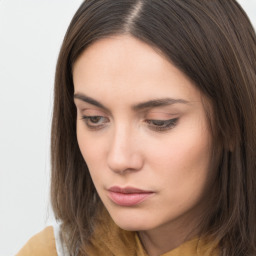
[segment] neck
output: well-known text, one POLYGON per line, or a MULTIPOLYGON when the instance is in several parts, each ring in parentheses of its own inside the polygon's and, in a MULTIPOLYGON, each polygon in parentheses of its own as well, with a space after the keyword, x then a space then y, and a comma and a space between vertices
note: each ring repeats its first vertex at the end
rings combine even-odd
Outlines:
POLYGON ((198 234, 195 228, 196 224, 190 221, 191 222, 183 222, 182 226, 177 222, 169 223, 155 229, 144 231, 139 231, 138 234, 142 244, 147 252, 148 256, 158 256, 162 254, 170 251, 176 248, 185 242, 193 238, 198 234))

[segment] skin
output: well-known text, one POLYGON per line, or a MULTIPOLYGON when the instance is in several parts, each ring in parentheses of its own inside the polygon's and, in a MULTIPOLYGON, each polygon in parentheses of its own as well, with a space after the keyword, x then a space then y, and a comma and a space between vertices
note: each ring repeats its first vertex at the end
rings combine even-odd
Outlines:
POLYGON ((98 193, 106 208, 117 225, 126 230, 138 231, 139 236, 146 250, 150 256, 159 255, 176 247, 197 234, 197 227, 202 213, 206 206, 205 202, 209 183, 209 164, 211 152, 211 139, 201 93, 186 76, 158 52, 148 45, 130 36, 120 35, 99 40, 86 49, 75 63, 73 74, 75 93, 75 102, 77 109, 77 138, 81 152, 87 164, 93 181, 98 193), (135 206, 121 206, 114 203, 108 196, 108 189, 112 186, 124 187, 129 186, 153 192, 149 198, 135 206), (141 103, 168 98, 175 99, 174 103, 160 106, 149 106, 142 108, 141 103), (95 104, 91 99, 101 104, 95 104), (151 120, 161 120, 162 122, 151 120))

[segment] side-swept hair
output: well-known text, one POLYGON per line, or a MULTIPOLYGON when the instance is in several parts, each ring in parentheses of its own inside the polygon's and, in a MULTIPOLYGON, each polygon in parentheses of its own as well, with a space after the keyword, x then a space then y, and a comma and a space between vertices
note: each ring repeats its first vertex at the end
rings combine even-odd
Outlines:
POLYGON ((214 141, 211 171, 213 172, 213 188, 209 195, 209 204, 200 225, 201 235, 210 237, 220 243, 221 255, 236 256, 249 256, 256 255, 256 39, 255 32, 245 13, 235 0, 85 0, 74 16, 68 29, 59 56, 56 70, 55 85, 54 108, 52 124, 51 151, 52 166, 51 199, 56 218, 62 221, 62 231, 71 255, 82 251, 94 229, 94 217, 102 205, 91 180, 87 166, 80 152, 76 137, 76 110, 73 100, 74 88, 72 74, 72 68, 77 59, 86 48, 94 42, 108 36, 127 34, 139 39, 157 49, 188 77, 209 101, 211 106, 209 113, 209 123, 214 141))

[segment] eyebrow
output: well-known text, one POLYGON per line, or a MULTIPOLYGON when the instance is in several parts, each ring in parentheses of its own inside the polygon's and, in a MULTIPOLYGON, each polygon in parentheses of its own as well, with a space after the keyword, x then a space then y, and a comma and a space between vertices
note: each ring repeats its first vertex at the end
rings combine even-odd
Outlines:
MULTIPOLYGON (((134 111, 138 111, 151 108, 165 106, 181 103, 179 104, 189 104, 189 101, 184 100, 184 99, 164 98, 160 99, 151 100, 131 106, 134 111)), ((75 95, 74 93, 74 99, 77 99, 93 105, 98 107, 107 111, 109 111, 107 107, 106 107, 102 104, 94 99, 90 97, 80 93, 76 93, 75 95)))
POLYGON ((165 106, 171 105, 179 103, 184 104, 188 104, 189 102, 183 99, 182 99, 164 98, 162 99, 158 99, 152 100, 145 102, 137 104, 132 107, 135 111, 140 110, 151 108, 165 106))
POLYGON ((103 109, 106 110, 108 110, 105 106, 100 103, 92 98, 80 93, 76 93, 75 95, 74 93, 74 99, 77 99, 93 105, 103 109))

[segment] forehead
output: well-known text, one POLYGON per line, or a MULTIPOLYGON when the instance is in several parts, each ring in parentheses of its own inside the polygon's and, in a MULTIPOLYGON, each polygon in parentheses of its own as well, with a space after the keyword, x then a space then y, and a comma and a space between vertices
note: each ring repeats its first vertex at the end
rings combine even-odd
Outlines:
POLYGON ((199 91, 185 75, 170 62, 153 48, 147 44, 130 36, 117 36, 101 39, 94 43, 85 50, 74 64, 73 76, 75 92, 84 93, 92 97, 98 97, 111 100, 116 99, 130 99, 138 102, 152 99, 152 97, 159 98, 165 97, 180 98, 190 101, 200 101, 201 96, 199 91))

